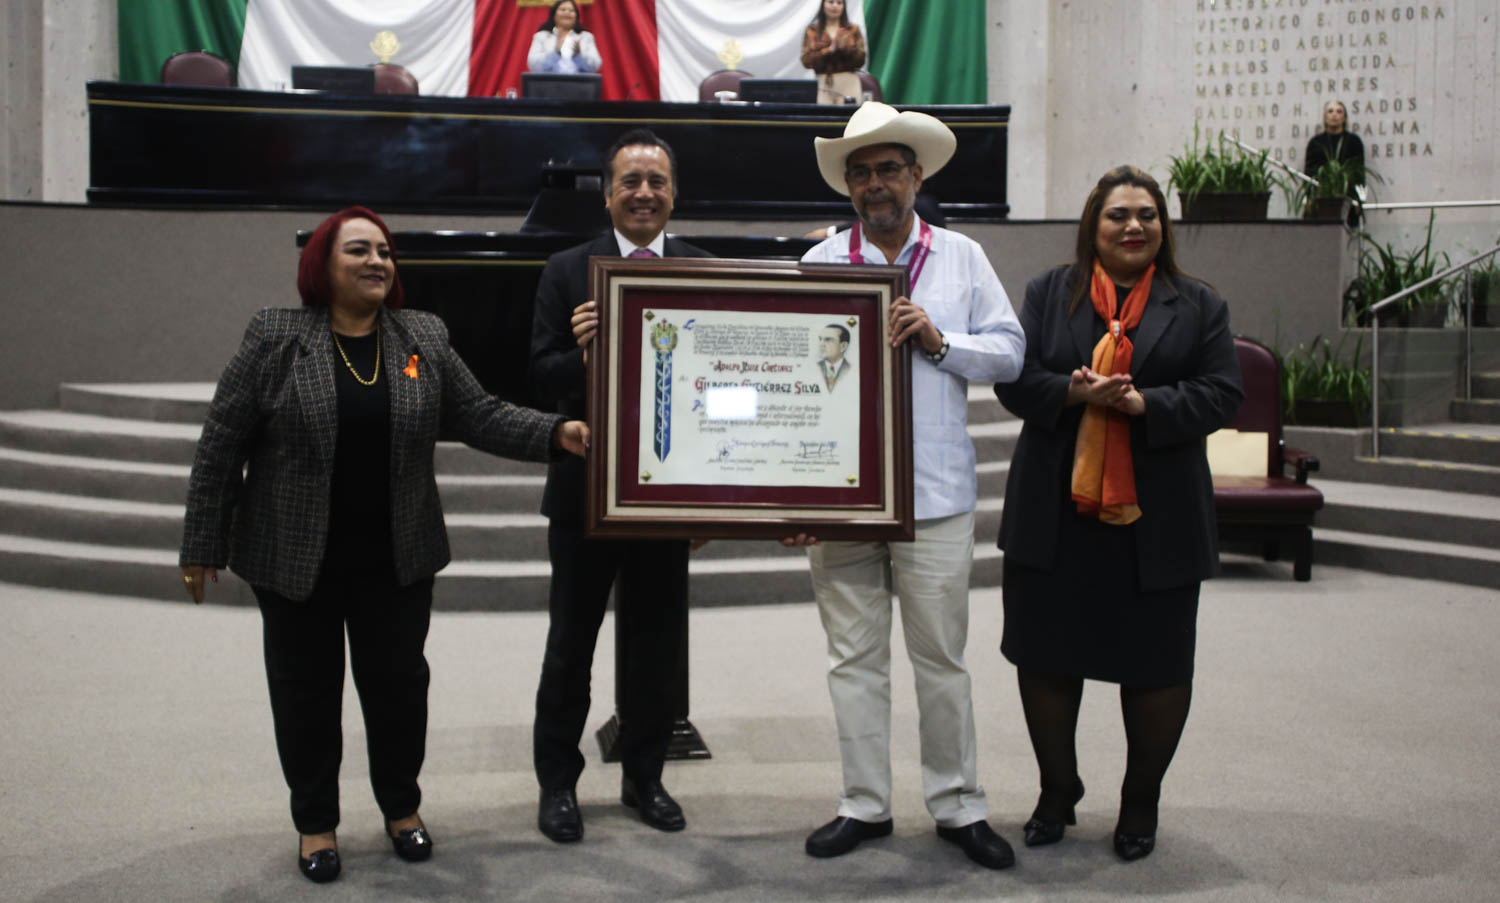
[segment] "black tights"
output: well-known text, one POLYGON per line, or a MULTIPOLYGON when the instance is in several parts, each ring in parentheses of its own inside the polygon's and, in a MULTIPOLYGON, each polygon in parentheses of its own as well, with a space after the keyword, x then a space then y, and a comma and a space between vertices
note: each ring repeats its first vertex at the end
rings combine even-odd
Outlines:
MULTIPOLYGON (((1127 765, 1122 787, 1118 830, 1133 835, 1155 834, 1160 787, 1181 736, 1190 706, 1192 684, 1188 683, 1166 686, 1120 686, 1121 708, 1127 742, 1127 765)), ((1018 684, 1028 729, 1040 771, 1042 793, 1034 817, 1053 822, 1063 822, 1073 802, 1078 774, 1075 737, 1083 686, 1083 678, 1054 676, 1018 667, 1018 684)))

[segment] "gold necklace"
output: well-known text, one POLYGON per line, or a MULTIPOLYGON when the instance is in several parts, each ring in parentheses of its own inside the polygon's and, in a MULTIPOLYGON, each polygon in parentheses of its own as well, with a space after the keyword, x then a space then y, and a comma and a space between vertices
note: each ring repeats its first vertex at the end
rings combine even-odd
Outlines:
POLYGON ((363 386, 372 386, 378 381, 382 354, 381 347, 381 335, 378 323, 376 329, 377 343, 374 373, 370 379, 366 380, 360 376, 343 348, 338 336, 337 332, 332 332, 336 346, 346 366, 357 382, 363 386))

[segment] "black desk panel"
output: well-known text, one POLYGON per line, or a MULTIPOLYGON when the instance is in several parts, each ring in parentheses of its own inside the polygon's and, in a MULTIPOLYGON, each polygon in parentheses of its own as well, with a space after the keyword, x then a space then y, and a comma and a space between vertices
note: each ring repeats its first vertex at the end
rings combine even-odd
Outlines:
MULTIPOLYGON (((841 136, 849 108, 775 104, 746 105, 644 102, 594 102, 383 95, 360 97, 90 81, 87 87, 90 124, 90 202, 116 205, 265 206, 328 210, 359 202, 379 211, 525 213, 542 187, 542 174, 548 163, 597 168, 602 151, 629 127, 648 126, 674 146, 679 162, 678 218, 749 218, 848 217, 848 201, 821 182, 811 139, 841 136)), ((1005 218, 1008 106, 914 107, 937 116, 952 126, 959 139, 955 157, 927 187, 951 219, 983 220, 1005 218)))
MULTIPOLYGON (((398 232, 393 234, 408 308, 435 312, 449 327, 451 345, 487 390, 515 403, 538 406, 527 385, 532 317, 536 290, 547 257, 592 237, 557 233, 458 233, 398 232)), ((811 240, 682 234, 682 238, 720 257, 797 260, 817 242, 811 240)), ((304 244, 310 232, 298 233, 297 246, 304 244)))

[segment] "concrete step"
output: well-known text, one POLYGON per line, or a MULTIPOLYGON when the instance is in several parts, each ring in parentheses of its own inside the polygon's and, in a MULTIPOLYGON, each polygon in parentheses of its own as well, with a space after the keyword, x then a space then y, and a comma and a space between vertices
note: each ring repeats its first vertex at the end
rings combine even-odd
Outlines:
POLYGON ((1456 399, 1451 402, 1449 415, 1452 421, 1468 423, 1500 424, 1500 399, 1489 399, 1475 398, 1467 401, 1456 399))
POLYGON ((1479 548, 1500 549, 1500 505, 1491 497, 1459 492, 1374 485, 1315 478, 1312 482, 1325 496, 1325 508, 1317 514, 1315 532, 1325 529, 1364 534, 1380 535, 1479 548))
POLYGON ((200 424, 174 423, 55 411, 29 410, 0 412, 0 447, 39 452, 164 464, 190 465, 202 428, 200 424))
POLYGON ((1380 449, 1382 456, 1413 458, 1435 461, 1493 466, 1500 466, 1500 425, 1450 423, 1424 425, 1423 427, 1382 428, 1380 435, 1380 449))
POLYGON ((1439 461, 1389 454, 1384 442, 1380 459, 1370 457, 1369 430, 1290 426, 1283 431, 1287 446, 1305 450, 1320 458, 1321 470, 1313 475, 1312 482, 1329 479, 1403 487, 1440 490, 1500 497, 1500 466, 1439 461))
MULTIPOLYGON (((105 499, 182 504, 186 496, 190 467, 185 464, 158 464, 13 449, 0 447, 0 488, 19 489, 105 499)), ((544 466, 536 466, 533 474, 437 474, 440 495, 446 512, 538 511, 545 478, 544 466)))
MULTIPOLYGON (((176 553, 163 550, 54 541, 0 533, 0 572, 7 581, 29 585, 174 601, 187 601, 176 565, 176 553)), ((693 607, 806 602, 812 598, 804 551, 764 557, 711 559, 694 556, 690 561, 690 594, 693 607)), ((438 576, 434 595, 435 605, 442 610, 545 611, 551 570, 545 561, 456 560, 438 576)), ((990 542, 976 542, 972 586, 999 586, 1001 554, 990 542)), ((208 601, 217 604, 254 605, 254 597, 246 585, 227 570, 209 590, 208 601)))
MULTIPOLYGON (((0 521, 7 531, 34 538, 106 546, 175 550, 180 548, 184 507, 182 503, 159 503, 94 497, 0 487, 0 521)), ((532 503, 527 511, 453 511, 445 503, 445 519, 452 556, 457 559, 500 559, 516 562, 547 562, 547 520, 532 503)), ((700 557, 711 559, 777 557, 783 549, 771 541, 715 540, 698 551, 700 557)), ((981 499, 976 515, 976 536, 993 540, 998 534, 1001 501, 998 497, 981 499)))
POLYGON ((0 487, 108 499, 181 504, 186 496, 190 467, 185 464, 161 464, 42 452, 0 447, 0 487))
MULTIPOLYGON (((0 411, 0 448, 78 457, 190 466, 202 429, 200 424, 134 419, 56 411, 0 411)), ((545 476, 545 463, 507 460, 454 442, 439 442, 435 454, 435 466, 438 472, 459 475, 518 475, 545 476)))
POLYGON ((1500 589, 1500 551, 1489 548, 1352 532, 1314 527, 1314 581, 1317 575, 1316 564, 1338 565, 1394 575, 1446 581, 1500 589))
POLYGON ((66 412, 134 419, 203 424, 216 385, 206 383, 64 383, 59 388, 59 409, 66 412))
POLYGON ((1500 371, 1490 371, 1481 373, 1477 372, 1473 376, 1472 387, 1474 397, 1495 399, 1500 398, 1500 371))

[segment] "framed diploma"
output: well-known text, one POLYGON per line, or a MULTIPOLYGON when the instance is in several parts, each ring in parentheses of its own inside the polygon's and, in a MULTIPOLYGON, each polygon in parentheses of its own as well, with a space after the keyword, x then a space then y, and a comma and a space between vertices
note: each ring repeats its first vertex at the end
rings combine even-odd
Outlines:
POLYGON ((590 260, 591 294, 598 307, 599 327, 589 351, 588 535, 601 537, 782 538, 803 532, 821 539, 909 540, 914 537, 909 344, 890 349, 888 319, 891 306, 906 290, 905 268, 863 265, 804 265, 773 261, 684 258, 595 258, 590 260))

